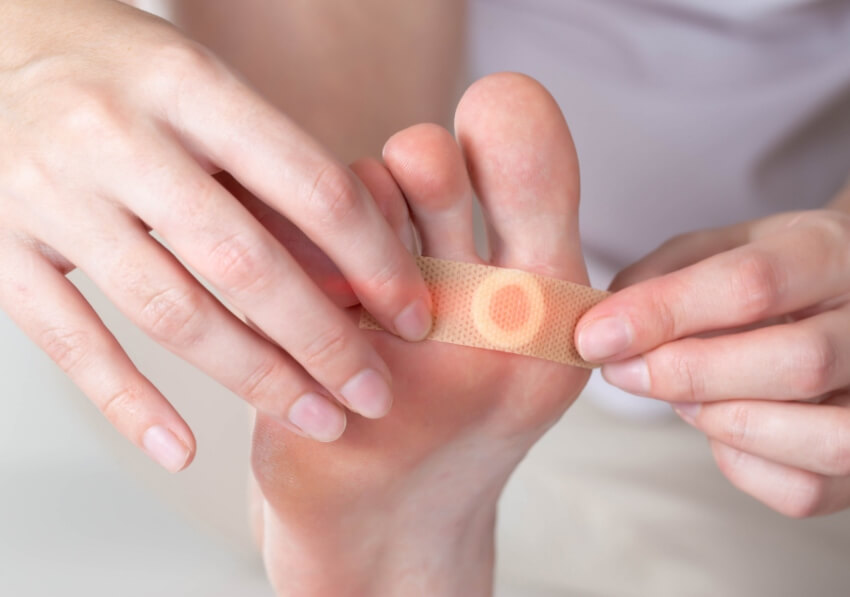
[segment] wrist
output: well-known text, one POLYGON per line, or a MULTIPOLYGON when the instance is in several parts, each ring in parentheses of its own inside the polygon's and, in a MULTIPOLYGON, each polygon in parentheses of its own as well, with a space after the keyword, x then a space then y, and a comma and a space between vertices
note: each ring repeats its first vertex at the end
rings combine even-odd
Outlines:
POLYGON ((487 596, 492 593, 496 500, 492 499, 475 507, 453 512, 448 508, 434 508, 434 504, 415 499, 337 516, 326 512, 282 512, 265 505, 265 521, 263 555, 273 585, 280 596, 394 597, 399 596, 470 597, 487 596))

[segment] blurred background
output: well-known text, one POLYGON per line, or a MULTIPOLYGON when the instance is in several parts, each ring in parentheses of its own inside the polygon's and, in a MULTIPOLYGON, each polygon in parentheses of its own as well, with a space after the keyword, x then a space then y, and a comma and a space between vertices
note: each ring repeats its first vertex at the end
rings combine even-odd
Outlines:
MULTIPOLYGON (((119 313, 79 271, 70 275, 141 370, 170 399, 196 432, 199 453, 188 471, 171 477, 116 433, 64 374, 0 312, 0 375, 4 381, 0 422, 0 597, 101 596, 273 597, 248 530, 246 501, 251 415, 241 400, 149 340, 119 313)), ((703 595, 733 597, 847 594, 849 583, 850 512, 811 521, 788 521, 733 488, 719 473, 702 436, 670 416, 667 406, 630 400, 605 386, 591 384, 587 394, 532 452, 511 481, 502 502, 499 533, 500 581, 516 588, 511 597, 601 595, 624 597, 703 595)), ((471 47, 476 76, 505 68, 527 72, 547 85, 561 101, 582 156, 584 232, 592 222, 603 229, 613 221, 642 222, 647 204, 657 199, 659 163, 669 196, 687 195, 706 225, 724 225, 711 203, 720 195, 735 196, 737 178, 713 176, 693 157, 704 151, 708 166, 720 159, 709 141, 686 148, 665 140, 678 138, 677 126, 721 121, 728 107, 704 96, 702 74, 685 70, 651 70, 656 61, 634 50, 647 40, 673 34, 662 53, 702 58, 719 80, 726 80, 729 58, 714 59, 717 37, 734 49, 730 56, 749 55, 732 28, 709 27, 696 39, 691 20, 662 17, 663 28, 641 30, 642 37, 615 44, 639 4, 667 5, 667 0, 619 3, 611 18, 602 2, 562 3, 560 11, 581 5, 589 20, 571 19, 568 36, 549 15, 559 0, 536 0, 537 13, 505 0, 478 2, 471 47), (529 36, 558 43, 559 59, 546 58, 552 48, 522 45, 529 36), (613 75, 607 79, 589 71, 595 60, 613 75), (619 164, 618 176, 610 176, 610 163, 619 164), (654 96, 672 92, 674 101, 654 96), (628 97, 628 111, 616 102, 628 97), (512 27, 526 36, 509 37, 512 27)), ((804 140, 805 153, 770 153, 755 182, 780 210, 804 189, 817 198, 839 180, 810 174, 807 163, 847 162, 828 136, 804 140)), ((720 13, 758 12, 772 6, 816 4, 815 0, 691 0, 692 5, 720 13)), ((750 148, 733 120, 734 144, 724 143, 721 157, 732 164, 750 148)), ((612 272, 602 258, 590 262, 592 283, 605 287, 612 272)), ((630 227, 646 251, 662 240, 653 227, 630 227)), ((766 118, 785 114, 783 102, 768 105, 757 95, 751 109, 766 118)), ((812 73, 830 47, 819 35, 808 52, 812 73)), ((754 40, 766 46, 788 39, 782 22, 754 40)), ((762 51, 751 70, 785 61, 784 56, 762 51)), ((165 17, 164 1, 135 3, 165 17)))
POLYGON ((41 597, 52 595, 122 596, 173 595, 271 597, 248 530, 245 499, 249 457, 250 413, 236 397, 150 341, 111 306, 79 271, 70 277, 78 285, 143 372, 168 396, 194 429, 200 450, 191 469, 171 477, 112 429, 96 409, 2 312, 0 316, 0 376, 4 381, 3 409, 0 413, 0 596, 41 597))
MULTIPOLYGON (((250 414, 240 399, 148 339, 117 311, 79 270, 70 275, 139 367, 175 405, 195 431, 200 449, 190 470, 171 477, 112 429, 88 400, 40 350, 0 311, 0 378, 4 379, 0 425, 0 596, 37 597, 68 595, 143 597, 149 595, 269 597, 273 594, 265 582, 262 566, 251 539, 247 523, 246 496, 250 441, 250 414), (204 415, 215 410, 216 417, 204 415)), ((165 16, 164 2, 141 2, 141 7, 165 16)))

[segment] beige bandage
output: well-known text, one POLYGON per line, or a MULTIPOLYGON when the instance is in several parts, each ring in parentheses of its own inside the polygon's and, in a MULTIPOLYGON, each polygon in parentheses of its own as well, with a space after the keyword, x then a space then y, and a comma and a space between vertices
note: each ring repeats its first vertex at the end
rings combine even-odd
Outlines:
MULTIPOLYGON (((593 366, 580 358, 573 341, 576 323, 589 308, 603 300, 609 293, 566 281, 523 271, 469 263, 447 261, 420 256, 417 261, 433 299, 434 326, 426 339, 536 357, 585 368, 593 366)), ((363 310, 360 323, 361 328, 377 330, 383 329, 372 316, 363 310)))

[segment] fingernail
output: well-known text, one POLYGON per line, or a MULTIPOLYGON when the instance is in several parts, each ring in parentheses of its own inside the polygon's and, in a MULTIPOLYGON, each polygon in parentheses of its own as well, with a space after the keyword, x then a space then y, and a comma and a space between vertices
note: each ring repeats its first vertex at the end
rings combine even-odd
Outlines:
POLYGON ((190 450, 169 430, 161 426, 153 426, 144 433, 142 441, 144 449, 150 457, 171 473, 176 473, 183 469, 190 456, 190 450))
POLYGON ((432 325, 432 316, 424 301, 419 298, 403 310, 396 318, 394 322, 395 328, 398 334, 407 341, 419 341, 424 339, 428 334, 432 325))
POLYGON ((390 388, 386 380, 376 371, 369 368, 356 374, 342 386, 340 393, 351 409, 368 418, 381 418, 389 412, 392 402, 392 396, 390 388))
POLYGON ((313 393, 307 393, 298 398, 294 404, 290 407, 288 415, 290 422, 312 438, 322 442, 332 442, 339 438, 345 430, 346 424, 346 418, 344 412, 323 396, 313 393))
POLYGON ((675 412, 684 420, 691 425, 695 425, 695 420, 701 409, 701 403, 673 403, 672 406, 675 412))
POLYGON ((624 361, 606 364, 602 368, 602 374, 605 379, 609 383, 622 389, 627 392, 642 395, 648 394, 650 390, 650 383, 649 372, 645 360, 641 357, 635 357, 624 361))
POLYGON ((609 358, 627 349, 632 343, 634 334, 630 323, 623 318, 614 316, 602 318, 591 323, 584 327, 579 333, 577 341, 578 345, 578 350, 583 359, 590 362, 599 362, 609 358))

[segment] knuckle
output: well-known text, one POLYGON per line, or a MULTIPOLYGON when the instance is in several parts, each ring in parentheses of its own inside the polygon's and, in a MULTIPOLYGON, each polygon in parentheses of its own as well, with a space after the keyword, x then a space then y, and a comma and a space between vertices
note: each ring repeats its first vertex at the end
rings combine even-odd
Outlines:
POLYGON ((202 300, 197 292, 174 289, 169 289, 158 293, 148 299, 141 311, 141 325, 155 340, 175 346, 185 347, 196 344, 204 334, 202 311, 202 300))
POLYGON ((0 160, 0 179, 2 186, 4 199, 9 199, 2 201, 3 213, 2 220, 8 221, 14 211, 19 213, 32 206, 32 197, 57 196, 56 184, 53 175, 54 171, 48 166, 42 156, 27 156, 19 159, 12 157, 8 160, 0 160))
POLYGON ((719 429, 720 441, 728 445, 738 448, 746 448, 751 441, 753 437, 752 423, 750 410, 744 404, 736 404, 727 406, 728 410, 725 417, 727 422, 719 429))
POLYGON ((810 398, 818 396, 830 390, 833 383, 838 365, 838 358, 837 349, 827 337, 820 335, 812 335, 796 343, 797 348, 792 371, 792 387, 796 395, 803 398, 810 398))
POLYGON ((219 242, 210 253, 213 281, 224 291, 235 297, 249 291, 260 292, 269 286, 273 270, 273 257, 268 247, 259 241, 250 241, 238 233, 219 242))
MULTIPOLYGON (((651 290, 648 294, 648 310, 643 311, 655 315, 651 318, 652 336, 670 340, 680 337, 680 325, 676 310, 672 305, 669 297, 673 297, 681 295, 672 279, 668 280, 659 280, 657 284, 652 283, 651 290)), ((639 321, 643 318, 633 318, 633 320, 639 321)))
POLYGON ((281 366, 279 362, 275 360, 265 360, 251 371, 243 380, 237 389, 238 394, 255 406, 262 408, 268 397, 273 396, 279 393, 280 385, 279 381, 281 377, 281 366))
POLYGON ((669 377, 672 381, 669 391, 671 399, 687 401, 704 401, 706 395, 703 368, 698 357, 686 350, 672 350, 666 362, 671 375, 669 377))
POLYGON ((187 115, 197 110, 198 97, 230 91, 237 79, 231 76, 227 68, 203 45, 179 36, 159 44, 150 56, 147 69, 143 75, 144 81, 143 89, 150 95, 153 103, 159 103, 162 110, 172 122, 183 123, 187 115))
POLYGON ((149 78, 153 79, 152 83, 158 86, 165 86, 176 90, 188 79, 210 76, 216 76, 221 70, 218 61, 211 52, 202 45, 185 38, 177 38, 161 44, 154 51, 149 64, 149 78))
POLYGON ((81 366, 88 358, 91 352, 91 338, 88 332, 80 330, 70 330, 63 328, 51 328, 42 333, 40 340, 40 344, 49 357, 66 373, 70 373, 81 366))
POLYGON ((112 424, 120 429, 125 419, 134 419, 139 412, 143 410, 144 397, 143 393, 132 387, 125 387, 120 390, 108 396, 99 407, 100 411, 112 424))
POLYGON ((393 259, 382 263, 379 269, 373 273, 365 280, 366 286, 376 296, 384 296, 394 285, 400 279, 402 272, 402 265, 399 260, 393 259))
POLYGON ((308 196, 308 202, 319 221, 325 224, 337 225, 346 221, 359 204, 359 195, 356 184, 351 174, 343 168, 335 164, 330 164, 321 168, 313 181, 308 196))
POLYGON ((773 314, 781 301, 785 285, 781 270, 776 261, 766 254, 755 252, 745 256, 736 264, 731 280, 731 293, 737 304, 739 312, 745 317, 752 320, 760 320, 773 314))
POLYGON ((106 150, 110 152, 126 150, 130 144, 130 135, 126 120, 114 98, 110 98, 107 93, 96 89, 79 89, 72 93, 72 100, 61 116, 59 125, 62 131, 71 137, 89 143, 96 138, 99 151, 106 150))
POLYGON ((302 348, 300 361, 307 370, 316 370, 328 367, 333 361, 346 352, 350 343, 349 338, 344 329, 340 327, 334 326, 324 330, 302 348))

